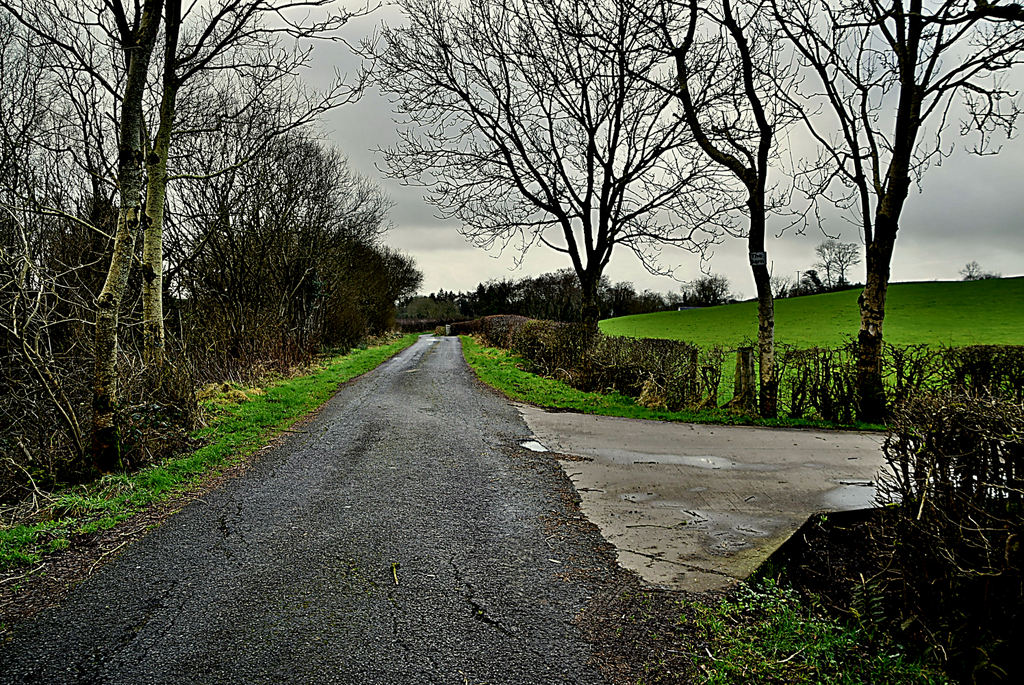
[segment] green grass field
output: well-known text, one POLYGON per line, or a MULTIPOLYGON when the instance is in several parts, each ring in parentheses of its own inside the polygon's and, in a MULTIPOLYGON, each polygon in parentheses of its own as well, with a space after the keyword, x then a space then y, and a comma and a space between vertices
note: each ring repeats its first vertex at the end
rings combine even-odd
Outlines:
MULTIPOLYGON (((1024 277, 966 282, 935 282, 894 284, 889 288, 885 326, 885 340, 894 344, 968 345, 973 344, 1024 344, 1024 277)), ((607 335, 678 339, 704 346, 719 345, 732 346, 755 338, 757 322, 756 302, 745 302, 711 308, 620 317, 601 321, 600 328, 607 335)), ((857 299, 861 290, 845 291, 776 301, 776 340, 802 347, 838 345, 857 333, 859 318, 857 299)))

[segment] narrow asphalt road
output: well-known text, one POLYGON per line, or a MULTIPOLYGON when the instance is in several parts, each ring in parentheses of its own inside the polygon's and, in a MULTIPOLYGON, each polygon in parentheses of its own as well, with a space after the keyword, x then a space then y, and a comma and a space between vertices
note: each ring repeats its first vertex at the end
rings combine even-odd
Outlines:
POLYGON ((423 338, 403 353, 342 390, 301 431, 261 454, 246 473, 193 503, 90 577, 59 607, 20 624, 0 644, 0 683, 395 683, 518 684, 603 682, 591 662, 591 648, 573 621, 609 573, 597 535, 567 524, 578 513, 565 507, 565 479, 555 461, 519 447, 530 434, 515 408, 478 384, 463 360, 457 338, 423 338))

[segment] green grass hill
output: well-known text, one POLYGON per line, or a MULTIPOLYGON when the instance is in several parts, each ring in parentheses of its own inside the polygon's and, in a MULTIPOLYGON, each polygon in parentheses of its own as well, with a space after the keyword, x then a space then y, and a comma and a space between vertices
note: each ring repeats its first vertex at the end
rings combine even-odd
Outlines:
MULTIPOLYGON (((913 344, 918 343, 956 345, 983 344, 1024 344, 1024 277, 965 282, 922 282, 892 284, 888 292, 884 339, 893 344, 913 344)), ((757 314, 755 301, 723 306, 611 318, 600 322, 600 329, 607 335, 678 339, 704 346, 717 344, 732 346, 756 337, 757 314)), ((857 333, 859 319, 857 299, 861 289, 776 300, 776 340, 805 347, 837 345, 857 333)))

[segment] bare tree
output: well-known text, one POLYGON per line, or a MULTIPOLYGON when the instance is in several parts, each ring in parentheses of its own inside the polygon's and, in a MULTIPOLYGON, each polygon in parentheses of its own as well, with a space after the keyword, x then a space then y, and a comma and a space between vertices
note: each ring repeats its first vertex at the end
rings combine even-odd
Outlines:
POLYGON ((351 170, 341 155, 300 132, 291 132, 263 145, 244 167, 229 164, 251 143, 244 134, 223 140, 213 132, 196 141, 195 177, 181 178, 173 197, 181 206, 168 225, 169 286, 175 303, 170 313, 183 329, 182 338, 195 354, 230 372, 260 360, 302 361, 325 344, 352 344, 365 333, 383 331, 395 301, 418 275, 401 257, 376 244, 384 229, 389 202, 377 187, 351 170), (220 174, 203 174, 202 169, 226 169, 220 174))
POLYGON ((818 245, 814 250, 820 260, 813 265, 819 272, 824 274, 826 288, 831 289, 849 284, 846 274, 850 268, 861 262, 859 246, 855 243, 842 243, 835 239, 827 239, 818 245))
POLYGON ((1001 278, 1000 274, 993 272, 984 271, 977 261, 969 261, 960 271, 963 281, 972 281, 994 279, 1001 278))
POLYGON ((855 215, 866 245, 866 280, 860 300, 860 329, 858 333, 858 418, 875 423, 885 419, 885 394, 881 368, 885 306, 892 257, 901 216, 913 178, 919 182, 930 163, 951 151, 940 141, 961 95, 963 104, 962 135, 974 131, 981 135, 975 150, 985 150, 994 130, 1011 131, 1018 113, 1009 92, 1001 85, 1000 76, 1020 62, 1024 38, 1024 24, 999 20, 997 9, 1009 5, 966 0, 926 3, 921 0, 876 2, 808 3, 795 0, 771 0, 776 21, 814 81, 804 100, 804 122, 824 152, 821 163, 808 169, 808 189, 814 196, 830 199, 855 215), (831 122, 819 114, 819 109, 833 114, 831 122))
MULTIPOLYGON (((99 7, 59 0, 27 5, 0 0, 0 6, 54 54, 52 70, 83 127, 76 136, 83 141, 80 153, 70 155, 88 173, 94 185, 93 198, 100 198, 102 186, 117 190, 120 216, 110 249, 113 255, 104 287, 97 298, 93 427, 94 462, 106 471, 117 463, 118 347, 118 317, 133 262, 136 234, 142 229, 142 299, 144 359, 153 365, 163 363, 163 235, 172 143, 182 134, 178 112, 180 96, 210 104, 209 92, 216 81, 250 82, 249 98, 230 102, 238 108, 214 113, 190 107, 202 120, 187 121, 188 130, 223 126, 223 120, 242 116, 252 109, 275 109, 289 115, 263 117, 274 129, 252 130, 261 137, 250 147, 306 123, 359 90, 338 83, 322 93, 307 93, 296 85, 296 72, 309 61, 310 47, 297 41, 332 35, 352 14, 333 11, 333 0, 218 0, 208 3, 165 0, 130 3, 107 0, 99 7), (117 123, 117 154, 109 154, 105 141, 107 119, 117 123), (145 116, 146 104, 153 105, 152 118, 145 116), (117 158, 116 168, 108 167, 106 160, 117 158), (151 132, 146 124, 148 119, 155 123, 151 132), (152 83, 151 71, 161 74, 152 83), (164 33, 158 31, 164 17, 164 33), (159 57, 151 58, 159 45, 159 57)), ((104 233, 98 225, 91 226, 100 236, 104 233)), ((81 222, 92 224, 92 216, 81 222)))
POLYGON ((117 342, 119 310, 127 283, 136 232, 141 224, 141 208, 144 177, 144 122, 142 104, 150 60, 159 28, 162 0, 146 0, 131 19, 120 3, 109 3, 116 18, 118 46, 126 61, 124 87, 121 102, 118 142, 119 151, 117 176, 120 193, 119 216, 107 278, 97 300, 92 435, 92 454, 97 467, 108 472, 120 464, 119 439, 116 417, 118 406, 117 342))
MULTIPOLYGON (((230 72, 235 80, 249 80, 257 84, 253 98, 236 104, 242 113, 252 107, 267 106, 269 98, 284 83, 293 92, 296 74, 309 63, 310 46, 291 48, 280 43, 279 36, 298 41, 329 37, 352 17, 351 13, 333 11, 334 0, 219 0, 206 4, 191 3, 184 13, 181 0, 166 0, 161 79, 155 131, 151 136, 147 156, 146 224, 142 242, 144 357, 149 364, 162 365, 164 344, 163 297, 163 228, 168 179, 168 162, 175 131, 179 95, 189 82, 210 73, 230 72), (317 11, 328 12, 314 20, 310 14, 317 11), (272 15, 273 24, 266 21, 265 15, 272 15)), ((298 98, 292 92, 289 117, 272 119, 275 129, 260 131, 253 148, 281 133, 306 124, 325 111, 351 99, 360 92, 358 86, 344 84, 340 80, 323 93, 311 93, 298 98)), ((193 96, 203 98, 210 84, 204 81, 193 96)), ((237 116, 236 112, 220 112, 226 118, 237 116)))
POLYGON ((99 14, 100 10, 86 9, 77 4, 54 0, 42 7, 24 8, 2 0, 0 5, 27 28, 62 52, 70 66, 84 69, 116 97, 119 105, 117 143, 117 181, 119 200, 118 217, 105 280, 96 302, 92 432, 92 455, 97 468, 108 471, 119 465, 117 352, 118 348, 118 317, 131 266, 136 234, 142 225, 142 196, 145 166, 143 102, 152 53, 157 41, 164 0, 145 0, 127 7, 121 1, 107 0, 105 8, 113 22, 105 36, 122 62, 114 79, 98 70, 88 50, 95 49, 98 42, 92 32, 98 23, 91 13, 99 14))
POLYGON ((772 275, 770 281, 774 299, 782 299, 790 297, 794 292, 798 284, 791 278, 787 276, 777 275, 772 275))
POLYGON ((674 96, 649 84, 670 79, 657 55, 648 53, 653 31, 624 2, 572 0, 470 0, 462 4, 438 0, 404 0, 399 3, 409 19, 408 27, 384 29, 382 49, 377 50, 378 83, 406 119, 399 144, 382 152, 391 174, 432 190, 427 198, 445 217, 459 220, 462 233, 480 247, 515 245, 523 254, 538 242, 568 257, 583 289, 581 319, 596 330, 599 281, 616 245, 631 249, 650 269, 658 269, 657 252, 664 243, 692 248, 700 243, 700 221, 680 207, 689 190, 703 183, 706 163, 682 152, 690 141, 685 123, 673 114, 674 96), (603 36, 599 46, 591 37, 603 36))
POLYGON ((715 306, 725 304, 733 297, 729 280, 726 276, 719 274, 709 274, 700 277, 684 285, 681 290, 688 305, 715 306))
POLYGON ((774 302, 765 239, 769 204, 769 175, 778 137, 795 118, 777 89, 788 87, 792 80, 779 57, 781 43, 770 24, 770 12, 765 2, 740 0, 698 4, 697 0, 688 0, 682 40, 676 45, 670 19, 680 14, 674 2, 658 2, 663 38, 675 62, 678 75, 678 96, 687 122, 699 146, 709 159, 729 172, 742 187, 748 223, 746 233, 750 263, 758 299, 759 401, 761 415, 772 417, 777 415, 778 380, 775 359, 774 328, 774 302), (695 93, 703 93, 706 102, 702 107, 695 99, 695 93))

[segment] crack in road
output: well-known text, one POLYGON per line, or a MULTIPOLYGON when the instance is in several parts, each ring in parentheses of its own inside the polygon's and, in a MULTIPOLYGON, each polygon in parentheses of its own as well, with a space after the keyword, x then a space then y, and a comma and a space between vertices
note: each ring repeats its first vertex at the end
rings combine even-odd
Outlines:
POLYGON ((490 616, 485 606, 475 599, 475 590, 472 584, 465 579, 462 572, 456 563, 453 556, 450 562, 457 583, 466 589, 464 599, 470 608, 471 614, 474 619, 490 626, 509 637, 518 640, 516 635, 498 621, 490 616))

